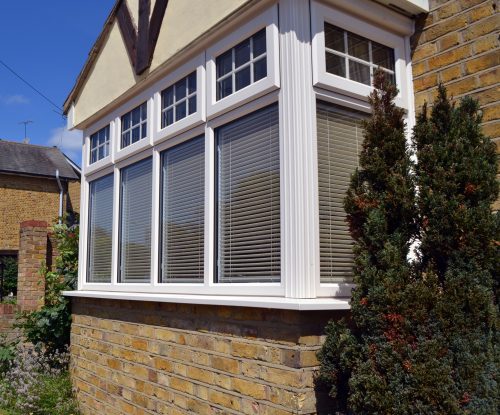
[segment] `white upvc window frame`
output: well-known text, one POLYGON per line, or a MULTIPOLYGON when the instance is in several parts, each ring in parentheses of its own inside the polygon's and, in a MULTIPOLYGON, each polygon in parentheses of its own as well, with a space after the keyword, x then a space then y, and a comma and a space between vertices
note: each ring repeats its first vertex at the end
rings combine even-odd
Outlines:
POLYGON ((228 36, 217 42, 206 51, 207 90, 207 116, 209 119, 228 111, 236 105, 241 105, 257 97, 262 96, 280 87, 279 60, 279 39, 278 16, 278 5, 273 5, 262 13, 247 22, 239 27, 228 36), (229 50, 241 42, 251 37, 263 28, 266 30, 266 46, 267 76, 221 99, 217 100, 217 77, 216 58, 229 50))
POLYGON ((154 86, 155 91, 153 97, 155 115, 152 124, 152 143, 157 144, 163 141, 192 128, 205 122, 206 118, 206 90, 205 85, 206 81, 205 60, 205 54, 203 53, 190 60, 173 71, 154 86), (162 107, 162 100, 161 96, 163 91, 188 75, 196 71, 196 81, 197 85, 196 92, 196 111, 180 120, 176 121, 172 124, 163 128, 161 127, 162 107))
MULTIPOLYGON (((372 92, 373 87, 327 72, 326 68, 325 41, 324 26, 326 22, 346 31, 353 33, 391 48, 394 50, 395 65, 394 73, 399 91, 395 101, 397 105, 405 109, 409 109, 408 98, 407 56, 404 36, 377 26, 364 19, 342 10, 333 8, 314 0, 311 3, 311 17, 313 64, 313 84, 317 87, 347 95, 360 100, 367 101, 367 97, 372 92)), ((391 14, 387 11, 387 18, 391 19, 391 14)))
MULTIPOLYGON (((312 196, 317 193, 316 101, 322 100, 369 113, 370 109, 366 96, 354 93, 348 85, 344 87, 318 82, 318 53, 324 54, 324 48, 319 49, 318 27, 323 31, 325 14, 347 17, 345 21, 333 24, 391 47, 386 41, 358 31, 358 26, 366 26, 395 37, 403 46, 400 79, 407 81, 398 85, 406 99, 400 106, 409 109, 408 124, 411 129, 413 117, 409 33, 403 34, 411 20, 401 16, 397 22, 399 33, 390 33, 386 24, 378 28, 373 25, 374 21, 380 22, 393 12, 368 0, 352 0, 347 7, 359 7, 353 15, 346 12, 344 0, 325 0, 321 4, 315 1, 297 3, 293 0, 280 0, 280 8, 275 2, 262 12, 247 10, 248 19, 227 36, 199 55, 175 69, 86 130, 83 152, 86 156, 82 176, 82 208, 88 207, 90 181, 114 171, 112 283, 86 283, 88 245, 87 236, 88 218, 82 214, 80 254, 81 264, 77 288, 86 296, 109 297, 175 302, 250 305, 261 307, 301 309, 347 309, 353 283, 321 283, 319 272, 318 201, 312 196), (215 278, 216 210, 215 177, 216 150, 215 129, 277 101, 280 108, 281 279, 280 283, 217 283, 215 278), (161 170, 161 151, 202 135, 205 141, 205 198, 204 279, 202 283, 159 283, 161 170), (153 191, 151 277, 149 283, 118 283, 118 249, 120 182, 120 169, 149 156, 153 156, 153 191), (267 77, 216 102, 216 57, 257 32, 266 27, 267 77), (161 130, 161 91, 195 70, 197 74, 197 112, 161 130), (119 148, 121 140, 120 116, 147 99, 148 105, 148 137, 123 149, 119 148), (89 166, 89 135, 102 127, 110 123, 111 156, 89 166), (300 96, 299 104, 290 105, 290 96, 300 96), (294 223, 306 213, 311 215, 303 223, 294 223), (292 118, 298 113, 305 115, 302 120, 292 118), (346 22, 356 22, 357 26, 347 27, 346 22), (282 27, 278 28, 278 9, 282 27), (285 178, 285 170, 293 174, 285 178)), ((338 77, 344 85, 348 79, 338 77)), ((224 33, 235 27, 230 25, 224 33)))

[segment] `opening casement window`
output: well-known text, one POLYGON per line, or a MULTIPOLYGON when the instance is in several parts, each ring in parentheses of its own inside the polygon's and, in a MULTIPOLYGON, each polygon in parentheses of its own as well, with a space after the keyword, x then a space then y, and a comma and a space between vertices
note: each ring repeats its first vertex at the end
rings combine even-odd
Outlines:
POLYGON ((180 80, 173 85, 164 90, 161 95, 162 100, 161 123, 161 128, 164 128, 196 112, 197 103, 196 102, 196 97, 197 85, 196 72, 193 72, 188 76, 180 80))
MULTIPOLYGON (((355 15, 343 10, 332 8, 313 0, 311 4, 312 49, 313 55, 313 82, 316 87, 337 92, 365 102, 372 89, 373 72, 377 68, 381 68, 400 91, 395 104, 407 109, 411 106, 408 93, 410 78, 408 65, 410 61, 409 52, 409 37, 412 32, 411 21, 389 10, 383 10, 384 16, 380 17, 380 12, 371 14, 369 20, 360 19, 359 14, 366 14, 371 11, 359 9, 355 15), (370 23, 377 18, 381 25, 370 23)), ((355 1, 351 7, 356 9, 361 2, 355 1)), ((368 4, 374 11, 380 6, 368 4)))
POLYGON ((207 112, 208 116, 213 116, 229 110, 235 105, 244 103, 259 96, 263 95, 279 87, 279 44, 278 11, 277 6, 273 6, 258 16, 242 25, 229 36, 221 40, 207 50, 207 91, 208 103, 207 112))
POLYGON ((90 136, 90 165, 109 156, 110 154, 110 128, 108 124, 107 126, 101 129, 95 133, 90 136))
POLYGON ((216 58, 217 86, 217 100, 227 97, 235 92, 252 84, 267 76, 266 41, 266 31, 263 29, 216 58))
POLYGON ((124 148, 141 140, 147 137, 147 104, 146 102, 132 110, 121 117, 121 148, 124 148))

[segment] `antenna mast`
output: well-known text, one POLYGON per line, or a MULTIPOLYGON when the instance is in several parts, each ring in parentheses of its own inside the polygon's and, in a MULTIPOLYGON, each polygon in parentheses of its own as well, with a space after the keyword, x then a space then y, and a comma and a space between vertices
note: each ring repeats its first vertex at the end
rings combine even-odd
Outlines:
POLYGON ((34 122, 31 120, 27 120, 19 122, 19 124, 24 124, 24 136, 23 143, 29 143, 29 138, 27 136, 27 125, 34 122))

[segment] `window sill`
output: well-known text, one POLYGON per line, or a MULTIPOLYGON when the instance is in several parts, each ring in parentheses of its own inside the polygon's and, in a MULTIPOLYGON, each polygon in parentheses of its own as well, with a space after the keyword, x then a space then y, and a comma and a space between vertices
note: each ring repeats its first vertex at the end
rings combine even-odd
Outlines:
POLYGON ((232 296, 189 295, 165 294, 131 293, 98 291, 66 291, 62 294, 68 297, 95 298, 124 300, 192 304, 229 306, 250 307, 293 310, 302 311, 325 310, 350 310, 349 298, 328 298, 306 299, 296 299, 277 297, 266 297, 262 296, 256 297, 232 296))

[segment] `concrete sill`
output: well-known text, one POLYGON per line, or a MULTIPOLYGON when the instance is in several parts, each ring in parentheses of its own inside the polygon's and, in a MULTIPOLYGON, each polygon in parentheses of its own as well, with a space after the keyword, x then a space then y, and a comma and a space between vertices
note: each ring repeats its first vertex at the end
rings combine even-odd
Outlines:
POLYGON ((81 291, 66 291, 62 293, 66 296, 71 297, 96 298, 121 300, 144 301, 191 304, 212 305, 267 308, 274 309, 282 309, 303 311, 326 310, 350 310, 349 298, 327 298, 305 299, 294 299, 278 297, 266 297, 262 296, 256 297, 234 296, 194 295, 166 294, 132 293, 101 291, 81 291))

